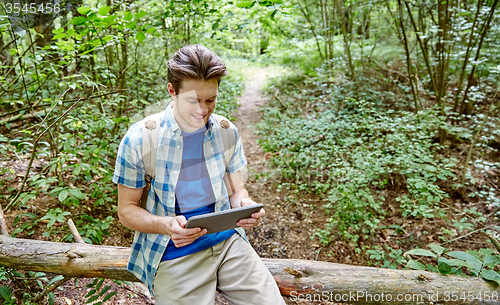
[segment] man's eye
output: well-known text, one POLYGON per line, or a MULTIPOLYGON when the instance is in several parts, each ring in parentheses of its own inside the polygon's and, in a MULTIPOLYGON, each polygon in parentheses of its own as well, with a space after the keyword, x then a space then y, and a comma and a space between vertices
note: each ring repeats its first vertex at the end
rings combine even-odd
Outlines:
POLYGON ((188 101, 193 104, 195 103, 198 103, 198 101, 196 100, 190 100, 192 101, 188 101))
POLYGON ((207 100, 207 103, 212 103, 216 100, 207 100))

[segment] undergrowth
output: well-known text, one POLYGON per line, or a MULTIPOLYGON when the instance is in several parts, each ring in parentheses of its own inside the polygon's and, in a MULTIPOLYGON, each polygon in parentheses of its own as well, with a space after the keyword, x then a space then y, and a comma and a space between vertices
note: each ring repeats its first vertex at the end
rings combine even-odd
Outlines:
MULTIPOLYGON (((316 235, 324 245, 330 243, 337 235, 355 245, 362 236, 364 240, 377 229, 382 221, 388 214, 388 201, 395 201, 399 209, 399 215, 405 218, 444 218, 447 212, 440 207, 453 190, 461 186, 459 160, 452 157, 445 157, 450 142, 440 144, 439 137, 440 131, 465 142, 470 141, 473 128, 454 126, 447 123, 441 112, 431 108, 416 112, 393 106, 405 104, 396 102, 397 95, 388 93, 382 101, 381 93, 366 84, 376 83, 372 78, 358 79, 358 83, 337 81, 323 75, 317 78, 294 74, 273 81, 267 92, 271 99, 270 104, 263 110, 264 120, 259 126, 259 132, 264 135, 261 144, 264 150, 273 156, 271 160, 278 173, 279 187, 317 193, 324 198, 324 208, 329 217, 323 228, 317 228, 316 235), (386 198, 389 191, 399 194, 394 198, 386 198), (341 92, 351 91, 347 99, 341 92)), ((498 206, 498 194, 493 194, 487 203, 498 206)), ((470 197, 480 194, 484 197, 483 191, 478 190, 469 194, 470 197)))

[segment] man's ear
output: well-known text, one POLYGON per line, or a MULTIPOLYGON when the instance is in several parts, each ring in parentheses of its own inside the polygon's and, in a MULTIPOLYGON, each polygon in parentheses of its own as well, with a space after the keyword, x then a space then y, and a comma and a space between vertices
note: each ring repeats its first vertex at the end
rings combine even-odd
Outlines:
POLYGON ((176 98, 175 90, 172 84, 170 83, 169 82, 167 86, 168 90, 168 91, 172 98, 175 100, 176 98))

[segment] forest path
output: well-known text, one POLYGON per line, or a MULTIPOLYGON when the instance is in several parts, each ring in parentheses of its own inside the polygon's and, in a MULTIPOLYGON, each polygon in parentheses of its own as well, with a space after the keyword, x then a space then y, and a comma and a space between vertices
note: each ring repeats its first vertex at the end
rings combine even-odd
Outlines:
POLYGON ((246 80, 245 89, 239 100, 240 105, 238 111, 235 115, 237 119, 234 123, 238 129, 242 138, 243 146, 248 163, 248 166, 254 170, 258 170, 259 165, 264 159, 264 153, 258 142, 258 137, 254 132, 255 124, 259 122, 262 117, 259 107, 265 105, 267 101, 261 92, 262 89, 268 77, 275 75, 276 71, 274 71, 269 68, 263 68, 253 67, 248 69, 249 80, 246 80))
MULTIPOLYGON (((314 195, 298 196, 293 194, 288 190, 278 189, 276 184, 282 182, 267 174, 273 170, 266 165, 268 158, 259 144, 259 137, 254 131, 255 125, 262 120, 261 107, 267 105, 268 99, 261 91, 270 77, 283 74, 283 72, 270 67, 250 67, 244 72, 247 78, 244 91, 239 99, 240 105, 234 123, 238 129, 242 138, 243 146, 248 164, 249 177, 246 186, 250 196, 255 201, 264 204, 266 214, 258 226, 246 232, 249 240, 256 252, 263 258, 291 258, 296 259, 323 260, 328 261, 327 251, 322 251, 318 242, 310 239, 316 228, 324 224, 326 215, 322 210, 322 201, 319 197, 314 195), (314 210, 310 209, 313 206, 318 206, 314 210)), ((310 302, 290 297, 284 297, 286 304, 307 304, 310 302)), ((317 301, 316 305, 330 305, 335 303, 324 301, 317 301)))

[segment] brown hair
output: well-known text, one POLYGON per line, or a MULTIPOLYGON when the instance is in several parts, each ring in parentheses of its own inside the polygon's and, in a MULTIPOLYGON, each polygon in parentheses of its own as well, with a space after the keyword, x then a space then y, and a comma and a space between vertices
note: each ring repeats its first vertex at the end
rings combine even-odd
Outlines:
POLYGON ((167 64, 168 68, 167 75, 168 82, 172 84, 177 95, 182 85, 183 79, 206 80, 217 79, 219 84, 222 77, 227 75, 227 70, 225 65, 217 54, 201 44, 197 44, 193 45, 188 45, 177 50, 167 64))

